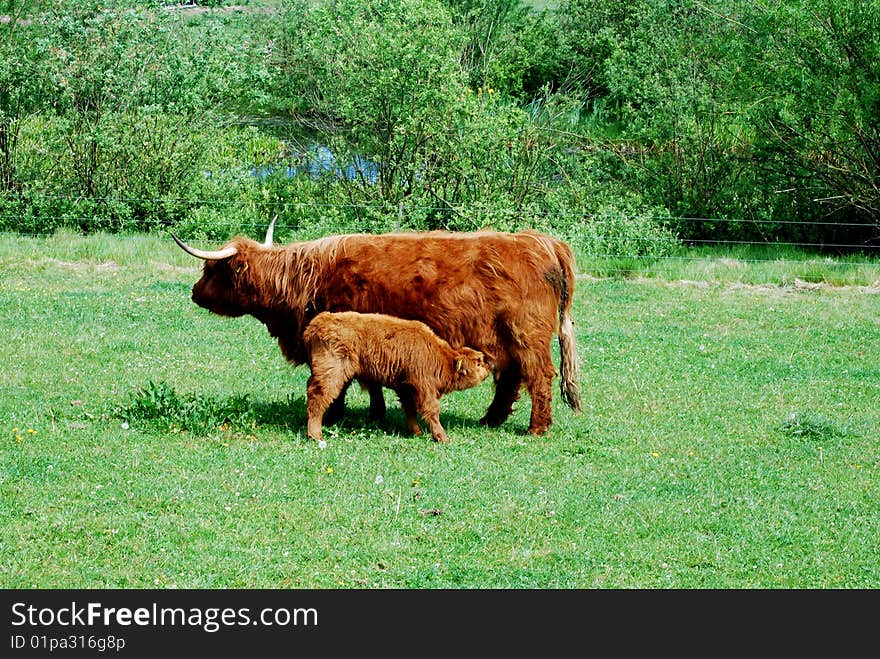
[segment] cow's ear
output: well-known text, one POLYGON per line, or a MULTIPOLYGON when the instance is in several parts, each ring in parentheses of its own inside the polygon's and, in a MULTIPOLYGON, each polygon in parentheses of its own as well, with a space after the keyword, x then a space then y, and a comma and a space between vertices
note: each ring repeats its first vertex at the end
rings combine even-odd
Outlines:
POLYGON ((240 263, 235 267, 235 274, 238 275, 246 271, 249 267, 249 262, 245 261, 240 263))
POLYGON ((455 368, 455 372, 457 373, 461 371, 463 366, 463 358, 457 358, 454 363, 455 368))

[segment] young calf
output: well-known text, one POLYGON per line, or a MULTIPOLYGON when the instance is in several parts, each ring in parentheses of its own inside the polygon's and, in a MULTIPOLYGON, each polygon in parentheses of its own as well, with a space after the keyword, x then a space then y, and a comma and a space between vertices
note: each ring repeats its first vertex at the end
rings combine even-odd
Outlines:
POLYGON ((379 384, 397 391, 406 419, 407 428, 415 435, 421 435, 416 411, 425 419, 435 440, 444 444, 449 441, 439 419, 439 399, 443 394, 476 386, 489 375, 491 366, 484 353, 467 347, 456 349, 439 337, 424 323, 385 315, 351 312, 322 312, 310 321, 303 334, 305 350, 311 373, 307 386, 308 437, 321 440, 323 416, 329 406, 353 379, 379 384))

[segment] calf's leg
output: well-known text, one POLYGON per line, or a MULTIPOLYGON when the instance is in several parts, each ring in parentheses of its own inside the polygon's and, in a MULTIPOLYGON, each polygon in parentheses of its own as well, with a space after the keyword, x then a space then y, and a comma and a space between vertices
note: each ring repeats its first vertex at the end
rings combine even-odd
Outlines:
POLYGON ((439 415, 440 409, 439 400, 433 393, 418 389, 414 393, 414 401, 418 411, 425 420, 429 427, 434 440, 440 443, 448 443, 449 440, 443 427, 440 422, 439 415))
POLYGON ((313 372, 307 382, 307 433, 310 438, 317 441, 322 439, 322 422, 325 412, 333 401, 339 397, 349 383, 345 378, 343 374, 334 370, 322 372, 319 376, 313 372))
POLYGON ((405 385, 397 391, 398 395, 405 417, 406 426, 410 433, 417 436, 422 434, 421 429, 418 422, 416 405, 414 398, 414 393, 411 387, 405 385))
POLYGON ((330 403, 324 415, 324 423, 328 425, 332 425, 338 422, 343 418, 345 411, 345 397, 350 383, 347 383, 342 389, 340 393, 330 403))
POLYGON ((367 386, 370 399, 369 413, 368 417, 370 421, 380 421, 384 419, 386 412, 386 406, 382 386, 375 382, 369 382, 367 386))
MULTIPOLYGON (((384 419, 386 412, 386 406, 381 384, 365 380, 360 383, 368 391, 370 398, 369 415, 368 417, 370 421, 380 421, 384 419)), ((342 391, 330 404, 324 416, 324 423, 328 425, 335 424, 343 418, 345 411, 345 396, 350 385, 350 381, 344 387, 342 391)))

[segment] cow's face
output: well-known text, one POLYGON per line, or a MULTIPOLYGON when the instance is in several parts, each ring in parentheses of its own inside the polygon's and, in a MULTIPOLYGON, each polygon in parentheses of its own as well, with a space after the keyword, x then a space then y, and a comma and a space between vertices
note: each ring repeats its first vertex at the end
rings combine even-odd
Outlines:
POLYGON ((238 317, 247 313, 242 292, 240 286, 242 272, 247 268, 247 262, 236 256, 226 259, 205 261, 202 276, 192 289, 192 300, 198 305, 219 315, 230 317, 238 317))
MULTIPOLYGON (((172 238, 185 252, 204 261, 202 277, 194 286, 192 292, 192 300, 200 306, 220 315, 231 317, 238 317, 249 313, 253 305, 249 304, 252 292, 247 284, 251 279, 248 272, 250 260, 247 254, 252 254, 253 250, 249 247, 257 244, 245 239, 234 240, 218 250, 208 251, 191 247, 172 233, 172 238)), ((272 247, 274 226, 277 216, 269 224, 264 242, 256 248, 268 249, 272 247)))
POLYGON ((460 390, 476 386, 488 377, 493 366, 491 357, 482 352, 467 347, 463 347, 456 358, 453 376, 453 389, 460 390))

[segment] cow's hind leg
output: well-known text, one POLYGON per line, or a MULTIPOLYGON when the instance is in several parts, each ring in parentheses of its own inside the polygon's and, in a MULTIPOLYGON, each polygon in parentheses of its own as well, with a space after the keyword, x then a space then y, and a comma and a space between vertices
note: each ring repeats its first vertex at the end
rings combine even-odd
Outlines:
POLYGON ((509 417, 512 412, 514 402, 518 399, 522 378, 518 366, 513 362, 502 368, 497 368, 495 375, 495 392, 494 397, 484 417, 480 420, 481 424, 491 427, 498 427, 509 417))
POLYGON ((552 422, 552 384, 556 371, 548 352, 545 358, 540 358, 531 360, 528 367, 524 369, 524 384, 529 393, 532 403, 530 421, 528 432, 534 435, 542 435, 548 430, 552 422))

